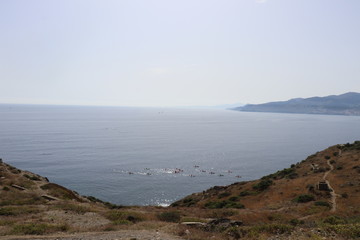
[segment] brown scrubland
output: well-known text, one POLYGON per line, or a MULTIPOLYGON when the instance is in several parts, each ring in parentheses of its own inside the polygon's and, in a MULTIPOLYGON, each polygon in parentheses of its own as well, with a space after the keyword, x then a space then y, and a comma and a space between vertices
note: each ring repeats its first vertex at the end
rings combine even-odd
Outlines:
POLYGON ((217 186, 202 192, 190 195, 174 203, 169 207, 143 206, 120 206, 100 200, 94 197, 86 197, 49 181, 45 178, 36 174, 16 168, 3 162, 0 163, 0 239, 161 239, 250 239, 360 239, 360 141, 351 144, 337 145, 328 148, 277 172, 253 181, 238 182, 228 186, 217 186))

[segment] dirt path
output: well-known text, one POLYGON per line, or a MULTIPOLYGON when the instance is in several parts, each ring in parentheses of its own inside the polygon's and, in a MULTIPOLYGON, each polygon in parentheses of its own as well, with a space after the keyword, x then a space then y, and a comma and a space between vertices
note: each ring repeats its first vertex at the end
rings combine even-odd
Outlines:
MULTIPOLYGON (((330 212, 335 212, 337 207, 336 203, 336 199, 337 195, 333 188, 331 187, 330 183, 327 179, 328 174, 332 172, 334 170, 334 166, 331 163, 329 159, 327 162, 330 168, 331 169, 324 173, 323 179, 327 184, 330 190, 331 197, 330 201, 332 205, 330 212)), ((322 214, 321 213, 310 215, 300 218, 300 220, 304 220, 317 215, 318 215, 322 214)), ((340 151, 339 157, 341 156, 341 152, 340 151)))
POLYGON ((156 231, 144 230, 121 230, 123 231, 108 232, 88 233, 66 234, 62 234, 47 236, 10 236, 0 237, 0 240, 43 240, 103 240, 183 240, 181 238, 164 233, 156 231))
POLYGON ((336 198, 337 196, 334 190, 331 186, 329 181, 327 179, 328 174, 332 171, 333 171, 334 167, 331 163, 329 159, 327 162, 327 163, 330 167, 330 170, 325 173, 323 177, 323 180, 327 183, 330 190, 331 198, 332 207, 330 211, 333 212, 337 211, 336 210, 337 205, 336 204, 336 198))

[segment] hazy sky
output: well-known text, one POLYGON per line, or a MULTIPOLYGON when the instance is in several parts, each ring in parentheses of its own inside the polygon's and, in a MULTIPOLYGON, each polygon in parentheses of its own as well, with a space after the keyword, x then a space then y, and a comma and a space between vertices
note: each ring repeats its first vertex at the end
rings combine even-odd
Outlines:
POLYGON ((360 0, 162 0, 0 0, 0 103, 73 104, 82 105, 162 106, 213 105, 238 102, 247 103, 258 103, 299 97, 322 96, 360 90, 360 0))

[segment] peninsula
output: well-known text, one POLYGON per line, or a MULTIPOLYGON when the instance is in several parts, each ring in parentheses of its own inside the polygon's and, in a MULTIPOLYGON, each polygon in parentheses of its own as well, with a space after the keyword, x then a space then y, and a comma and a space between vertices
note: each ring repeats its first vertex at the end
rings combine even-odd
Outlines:
POLYGON ((353 115, 360 116, 360 93, 349 92, 344 94, 338 95, 334 95, 323 97, 299 98, 292 99, 287 101, 272 102, 261 104, 248 104, 241 107, 233 108, 233 110, 248 112, 263 112, 286 113, 318 114, 337 115, 353 115))

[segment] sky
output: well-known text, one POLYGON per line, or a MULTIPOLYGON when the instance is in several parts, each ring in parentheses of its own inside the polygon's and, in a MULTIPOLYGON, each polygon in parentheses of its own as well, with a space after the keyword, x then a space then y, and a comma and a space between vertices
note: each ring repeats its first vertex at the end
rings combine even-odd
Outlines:
POLYGON ((322 96, 360 91, 360 0, 141 0, 0 0, 0 103, 84 105, 137 106, 204 106, 237 103, 262 103, 300 97, 322 96))

